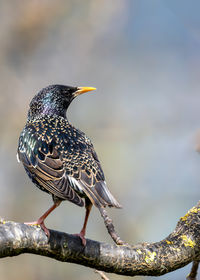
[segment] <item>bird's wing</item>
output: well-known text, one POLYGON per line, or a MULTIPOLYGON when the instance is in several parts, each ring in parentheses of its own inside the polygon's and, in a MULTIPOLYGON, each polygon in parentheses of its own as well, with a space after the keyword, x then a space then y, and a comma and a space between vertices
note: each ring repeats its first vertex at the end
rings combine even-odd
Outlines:
POLYGON ((32 180, 39 184, 43 188, 52 194, 62 199, 71 201, 77 205, 81 206, 85 205, 82 199, 72 188, 70 179, 67 175, 63 166, 63 162, 60 154, 56 148, 55 140, 48 142, 47 139, 43 139, 39 138, 34 128, 30 126, 25 130, 23 131, 21 136, 19 140, 18 155, 19 160, 24 164, 25 168, 31 176, 32 180))
MULTIPOLYGON (((98 158, 93 146, 91 142, 87 139, 89 142, 85 144, 85 141, 77 142, 76 147, 73 151, 73 155, 71 157, 71 161, 67 164, 71 165, 71 171, 70 169, 71 174, 68 174, 72 184, 73 184, 74 188, 78 188, 82 190, 92 202, 96 207, 108 206, 112 207, 121 208, 121 206, 114 197, 109 190, 106 184, 104 174, 102 169, 98 158), (74 173, 74 165, 78 166, 77 170, 74 173), (78 161, 72 159, 77 158, 78 153, 78 161)), ((67 156, 66 159, 67 161, 67 156)))

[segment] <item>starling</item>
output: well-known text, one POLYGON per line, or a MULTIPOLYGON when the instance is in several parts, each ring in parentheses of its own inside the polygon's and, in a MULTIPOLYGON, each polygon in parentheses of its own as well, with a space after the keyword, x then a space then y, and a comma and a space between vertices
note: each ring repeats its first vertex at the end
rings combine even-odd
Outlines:
POLYGON ((67 200, 79 206, 85 206, 86 212, 83 227, 78 235, 81 239, 84 246, 86 244, 85 235, 87 222, 93 204, 98 208, 104 208, 105 206, 121 208, 121 206, 109 191, 105 181, 104 174, 99 160, 90 139, 81 131, 70 124, 66 116, 66 112, 73 99, 79 95, 96 89, 89 87, 75 87, 60 85, 50 85, 39 92, 31 101, 26 124, 19 138, 18 151, 17 155, 19 160, 23 163, 25 170, 32 181, 39 189, 52 195, 54 204, 36 221, 27 224, 39 224, 49 238, 50 234, 45 225, 44 220, 63 200, 67 200))

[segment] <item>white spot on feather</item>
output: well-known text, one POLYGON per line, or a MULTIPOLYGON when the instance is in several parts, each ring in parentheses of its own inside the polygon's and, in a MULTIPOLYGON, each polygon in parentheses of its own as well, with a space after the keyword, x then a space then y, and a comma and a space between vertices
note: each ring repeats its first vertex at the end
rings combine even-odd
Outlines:
POLYGON ((68 176, 67 176, 71 185, 74 190, 79 192, 83 193, 83 189, 81 185, 74 177, 68 176))
POLYGON ((16 157, 19 164, 20 162, 20 161, 18 153, 17 152, 16 157))

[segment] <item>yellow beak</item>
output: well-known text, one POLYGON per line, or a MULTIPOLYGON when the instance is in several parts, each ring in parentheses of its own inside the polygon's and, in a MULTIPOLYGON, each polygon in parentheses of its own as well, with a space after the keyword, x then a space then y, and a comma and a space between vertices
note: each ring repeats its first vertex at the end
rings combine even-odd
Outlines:
POLYGON ((93 87, 78 87, 78 89, 74 94, 75 97, 86 92, 92 91, 97 89, 93 87))

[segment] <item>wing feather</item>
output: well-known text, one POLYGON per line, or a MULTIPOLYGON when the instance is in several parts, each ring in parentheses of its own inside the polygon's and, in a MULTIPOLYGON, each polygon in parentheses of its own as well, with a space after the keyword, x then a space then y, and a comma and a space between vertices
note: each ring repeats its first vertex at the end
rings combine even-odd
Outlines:
POLYGON ((80 206, 84 205, 82 197, 88 197, 95 206, 100 207, 110 206, 111 207, 121 208, 121 206, 111 193, 106 184, 104 174, 99 159, 90 140, 81 132, 71 127, 71 133, 76 135, 74 139, 69 138, 66 132, 59 132, 60 134, 58 145, 63 148, 62 157, 53 138, 50 142, 45 138, 41 139, 38 135, 34 127, 35 126, 30 127, 25 129, 21 136, 19 141, 18 156, 19 160, 24 164, 26 170, 31 174, 31 179, 48 192, 62 199, 68 200, 80 206))
POLYGON ((25 168, 29 173, 29 176, 41 187, 52 194, 62 199, 71 201, 79 206, 85 205, 82 199, 73 189, 70 184, 68 177, 65 172, 61 158, 53 143, 48 144, 46 141, 40 139, 29 129, 23 137, 23 141, 19 142, 18 154, 19 160, 24 164, 25 168))

